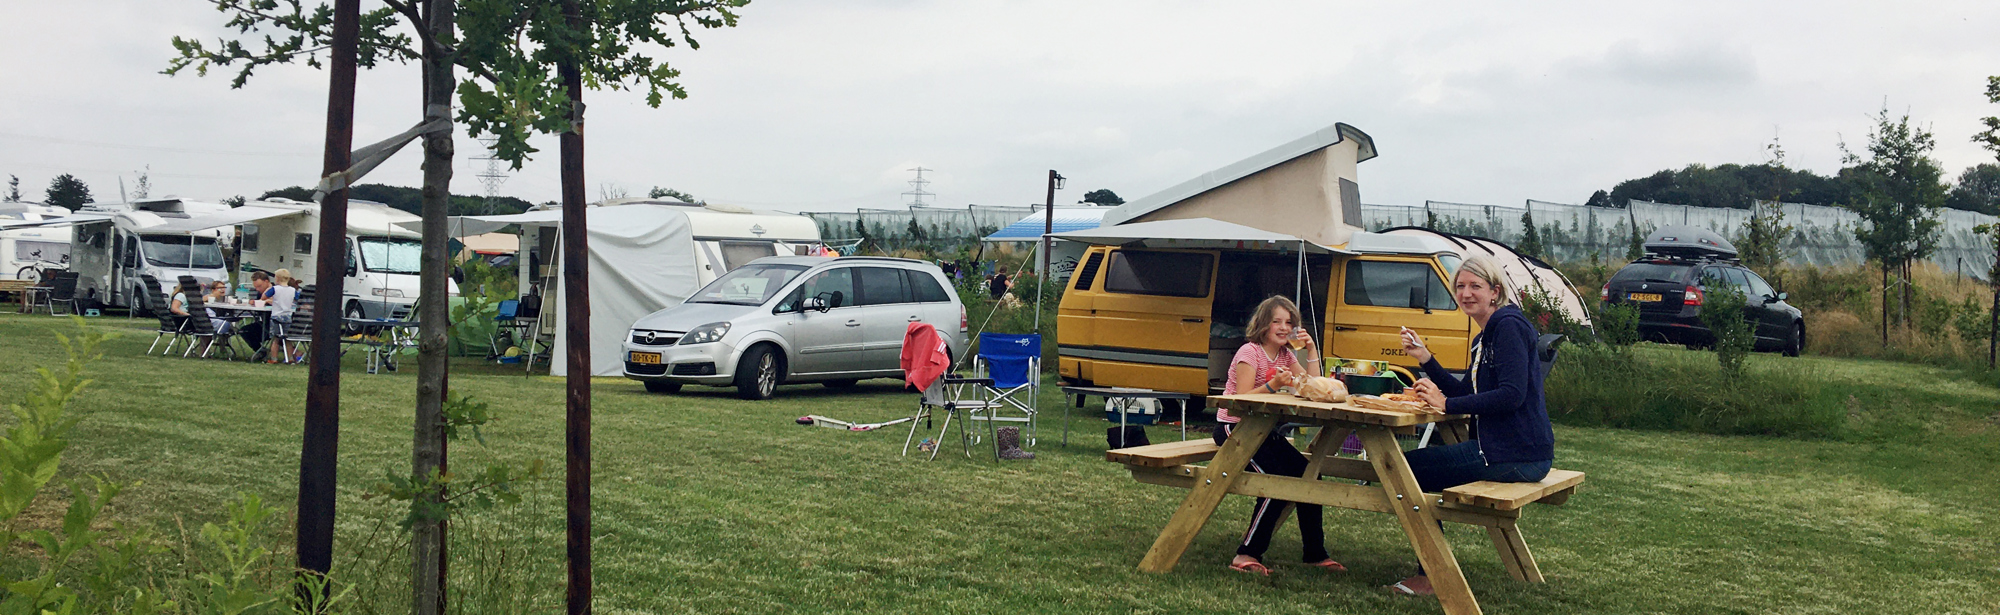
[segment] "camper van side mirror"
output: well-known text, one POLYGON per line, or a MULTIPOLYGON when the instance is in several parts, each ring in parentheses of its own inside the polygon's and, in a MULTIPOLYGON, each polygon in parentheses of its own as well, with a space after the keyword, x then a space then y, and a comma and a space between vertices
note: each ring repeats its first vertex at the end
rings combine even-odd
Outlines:
POLYGON ((348 263, 344 271, 344 277, 354 277, 357 273, 357 267, 352 263, 348 263))

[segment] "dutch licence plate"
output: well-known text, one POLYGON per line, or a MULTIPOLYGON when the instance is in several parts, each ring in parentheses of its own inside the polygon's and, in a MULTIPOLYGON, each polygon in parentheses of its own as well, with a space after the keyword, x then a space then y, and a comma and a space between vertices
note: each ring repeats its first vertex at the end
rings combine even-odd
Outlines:
POLYGON ((643 364, 659 364, 661 361, 661 354, 650 352, 632 352, 630 355, 630 361, 634 363, 643 364))
POLYGON ((1657 293, 1628 293, 1628 299, 1632 301, 1645 302, 1659 302, 1663 300, 1662 294, 1657 293))

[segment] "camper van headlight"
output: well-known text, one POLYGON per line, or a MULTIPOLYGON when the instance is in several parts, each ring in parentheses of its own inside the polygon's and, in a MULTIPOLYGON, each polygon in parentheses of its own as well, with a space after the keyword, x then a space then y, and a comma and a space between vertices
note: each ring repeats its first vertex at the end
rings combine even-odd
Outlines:
POLYGON ((382 288, 376 288, 371 291, 373 295, 380 297, 391 298, 401 298, 405 296, 404 292, 400 289, 382 288))
POLYGON ((680 340, 679 345, 688 345, 718 342, 729 330, 732 325, 728 322, 719 322, 700 326, 692 330, 680 340))

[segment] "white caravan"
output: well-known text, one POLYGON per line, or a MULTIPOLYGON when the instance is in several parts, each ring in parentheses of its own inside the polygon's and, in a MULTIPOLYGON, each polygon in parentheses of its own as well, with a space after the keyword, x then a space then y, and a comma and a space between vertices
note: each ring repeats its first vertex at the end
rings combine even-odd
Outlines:
MULTIPOLYGON (((422 218, 373 201, 350 200, 348 205, 342 311, 346 318, 408 318, 420 293, 421 235, 397 224, 418 221, 422 218)), ((245 271, 286 269, 305 284, 316 284, 317 267, 315 254, 321 221, 319 204, 280 199, 248 203, 247 206, 280 211, 240 223, 239 255, 245 271)), ((449 296, 457 296, 457 285, 448 281, 449 296)))
MULTIPOLYGON (((41 271, 68 268, 72 229, 66 226, 31 226, 23 223, 22 227, 0 230, 0 279, 18 279, 37 280, 41 271)), ((69 210, 60 207, 21 202, 0 203, 0 220, 30 223, 59 219, 70 214, 69 210)))
MULTIPOLYGON (((617 199, 591 204, 596 207, 652 204, 685 214, 693 241, 695 289, 706 285, 728 271, 758 258, 777 255, 806 255, 823 244, 817 224, 810 218, 802 215, 756 210, 725 204, 697 204, 651 199, 617 199)), ((558 260, 554 256, 559 249, 558 230, 554 225, 523 229, 517 256, 531 267, 519 267, 519 287, 524 295, 530 295, 560 273, 548 265, 558 260)), ((544 211, 559 211, 560 207, 549 207, 544 211)))
POLYGON ((147 304, 150 295, 141 289, 142 276, 151 275, 159 281, 162 293, 169 293, 180 276, 189 275, 204 283, 229 277, 223 251, 234 233, 226 228, 184 230, 174 223, 229 211, 226 204, 169 197, 128 203, 89 203, 73 218, 94 218, 74 225, 70 269, 78 274, 77 299, 84 304, 150 310, 166 307, 147 304))

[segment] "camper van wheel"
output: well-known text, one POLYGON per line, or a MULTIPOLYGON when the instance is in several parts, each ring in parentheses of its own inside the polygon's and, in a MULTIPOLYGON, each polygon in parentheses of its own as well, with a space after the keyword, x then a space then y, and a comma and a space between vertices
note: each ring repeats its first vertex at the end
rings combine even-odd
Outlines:
POLYGON ((749 349, 738 362, 736 381, 739 397, 751 400, 764 400, 772 397, 783 372, 782 358, 774 351, 774 347, 766 344, 760 344, 749 349))
POLYGON ((846 389, 855 387, 858 383, 858 380, 852 379, 842 379, 838 380, 829 380, 822 383, 824 387, 835 389, 846 389))
POLYGON ((357 335, 362 333, 360 326, 352 324, 352 321, 365 319, 365 314, 361 307, 358 303, 349 303, 343 313, 345 318, 349 324, 344 324, 342 328, 345 336, 357 335))
POLYGON ((678 393, 682 387, 682 383, 669 381, 646 381, 644 384, 647 391, 653 393, 662 393, 671 394, 678 393))
POLYGON ((129 309, 138 317, 149 317, 153 316, 153 312, 149 302, 149 298, 143 286, 134 286, 131 298, 131 304, 129 309))

